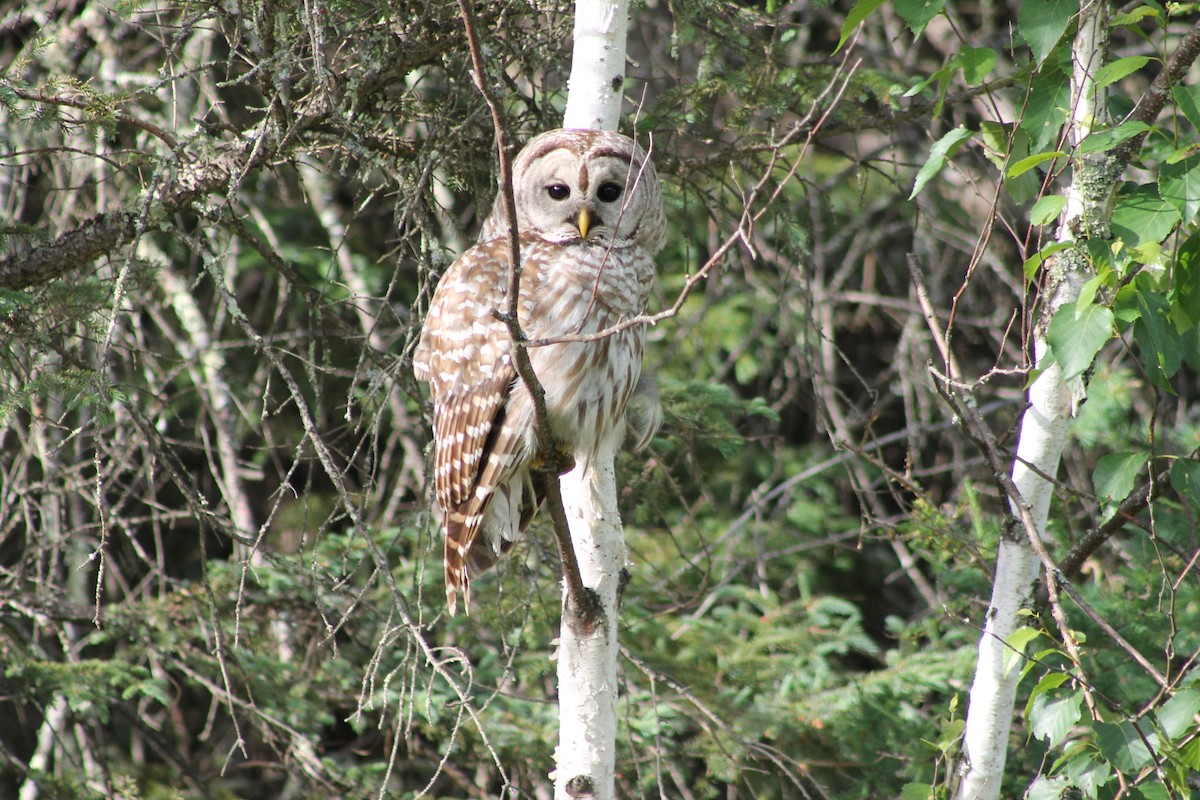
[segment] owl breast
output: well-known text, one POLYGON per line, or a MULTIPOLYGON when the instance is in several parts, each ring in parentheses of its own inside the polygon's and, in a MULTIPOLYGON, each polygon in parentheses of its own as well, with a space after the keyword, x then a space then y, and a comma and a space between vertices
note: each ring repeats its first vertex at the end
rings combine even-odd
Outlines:
MULTIPOLYGON (((638 247, 611 248, 582 242, 565 247, 528 239, 523 254, 521 321, 529 339, 550 339, 599 333, 644 312, 654 269, 652 259, 638 247)), ((545 390, 547 410, 555 437, 575 451, 577 458, 588 458, 603 440, 621 429, 625 407, 641 373, 644 326, 633 326, 593 341, 557 343, 530 349, 531 362, 545 390)))

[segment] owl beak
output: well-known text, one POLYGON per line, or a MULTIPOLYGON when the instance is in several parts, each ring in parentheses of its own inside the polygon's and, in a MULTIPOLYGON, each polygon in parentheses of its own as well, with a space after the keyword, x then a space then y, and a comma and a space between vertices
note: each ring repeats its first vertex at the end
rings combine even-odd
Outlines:
POLYGON ((577 226, 582 238, 586 240, 588 231, 591 226, 590 216, 588 210, 585 208, 581 208, 578 213, 577 220, 577 226))

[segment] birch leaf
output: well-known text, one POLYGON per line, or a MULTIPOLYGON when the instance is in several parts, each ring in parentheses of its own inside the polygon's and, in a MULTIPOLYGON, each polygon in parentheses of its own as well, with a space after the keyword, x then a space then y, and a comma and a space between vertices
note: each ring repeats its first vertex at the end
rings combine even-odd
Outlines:
POLYGON ((896 11, 906 22, 915 37, 919 37, 929 22, 941 12, 945 4, 945 0, 894 0, 893 5, 896 11))
POLYGON ((1017 629, 1007 638, 1004 656, 1004 674, 1010 673, 1013 668, 1024 659, 1024 654, 1026 646, 1040 635, 1039 630, 1026 626, 1017 629))
POLYGON ((1063 379, 1068 381, 1082 374, 1089 368, 1102 347, 1111 339, 1114 319, 1112 311, 1105 306, 1089 305, 1081 309, 1077 304, 1068 304, 1058 310, 1051 321, 1047 333, 1047 338, 1063 374, 1063 379))
POLYGON ((1172 87, 1172 94, 1181 111, 1193 126, 1200 129, 1200 86, 1185 86, 1181 84, 1177 84, 1172 87))
POLYGON ((858 0, 847 16, 842 28, 840 38, 837 46, 833 52, 835 54, 839 51, 861 23, 872 13, 884 4, 884 0, 858 0))
POLYGON ((1146 56, 1133 56, 1118 59, 1104 66, 1095 73, 1095 79, 1096 88, 1103 88, 1139 70, 1149 62, 1150 58, 1146 56))
POLYGON ((944 166, 947 158, 952 155, 975 133, 962 126, 958 126, 939 139, 931 148, 930 155, 926 162, 917 173, 914 187, 908 199, 913 199, 923 188, 926 183, 935 176, 944 166))
POLYGON ((1172 392, 1169 381, 1178 371, 1182 362, 1181 338, 1171 321, 1171 309, 1166 297, 1149 286, 1140 277, 1134 284, 1137 291, 1137 307, 1140 315, 1134 324, 1134 338, 1138 346, 1140 359, 1153 383, 1160 388, 1172 392))
POLYGON ((1039 695, 1034 701, 1030 710, 1029 723, 1033 734, 1036 738, 1044 740, 1049 747, 1056 747, 1062 743, 1082 714, 1082 695, 1078 692, 1073 692, 1064 696, 1054 697, 1049 694, 1039 695))
POLYGON ((1146 451, 1138 451, 1110 454, 1099 459, 1092 478, 1095 492, 1100 499, 1107 503, 1123 501, 1132 492, 1136 479, 1150 457, 1146 451))
POLYGON ((1178 692, 1162 706, 1157 715, 1159 723, 1169 739, 1176 739, 1188 731, 1193 726, 1193 718, 1200 710, 1200 690, 1194 689, 1189 689, 1178 692))
POLYGON ((1066 202, 1066 197, 1059 195, 1048 195, 1039 199, 1030 211, 1031 222, 1035 225, 1044 226, 1058 217, 1066 202))
POLYGON ((973 47, 963 47, 960 51, 958 59, 963 71, 964 79, 969 86, 977 86, 983 83, 987 75, 995 66, 997 59, 996 51, 988 47, 977 48, 973 47))
POLYGON ((1079 153, 1086 154, 1107 151, 1124 141, 1142 133, 1151 130, 1151 126, 1141 121, 1133 120, 1121 124, 1111 129, 1093 133, 1084 140, 1079 149, 1079 153))
POLYGON ((1200 155, 1191 155, 1175 163, 1162 164, 1159 176, 1159 192, 1162 198, 1176 208, 1185 224, 1193 220, 1200 210, 1200 155))
POLYGON ((1121 238, 1127 247, 1134 247, 1144 242, 1161 241, 1173 230, 1180 220, 1179 213, 1174 206, 1162 199, 1156 186, 1152 184, 1145 184, 1119 197, 1111 219, 1113 233, 1121 238))
POLYGON ((1035 152, 1043 151, 1054 143, 1058 137, 1058 133, 1066 118, 1066 110, 1070 105, 1070 88, 1068 80, 1058 71, 1046 68, 1033 78, 1028 102, 1019 126, 1027 132, 1031 140, 1031 150, 1035 152))
POLYGON ((1078 0, 1024 0, 1020 6, 1018 25, 1020 33, 1033 52, 1036 62, 1039 66, 1059 42, 1072 18, 1079 10, 1078 0))
POLYGON ((1014 178, 1043 163, 1066 155, 1064 151, 1053 151, 1034 154, 1022 159, 1011 165, 1006 172, 1006 178, 1014 178))
POLYGON ((914 783, 903 786, 900 793, 900 800, 932 800, 935 796, 932 786, 928 784, 918 784, 914 783))
POLYGON ((1097 742, 1103 756, 1114 768, 1125 774, 1135 773, 1151 761, 1152 756, 1138 732, 1130 722, 1124 722, 1117 724, 1098 722, 1094 725, 1097 733, 1097 742))
POLYGON ((1200 505, 1200 462, 1189 458, 1179 458, 1174 460, 1169 473, 1170 482, 1175 491, 1193 507, 1200 505))
POLYGON ((1025 796, 1027 800, 1060 800, 1068 787, 1067 778, 1060 776, 1048 777, 1042 774, 1031 785, 1025 796))
POLYGON ((1193 327, 1200 322, 1200 233, 1194 233, 1178 248, 1172 270, 1172 288, 1169 294, 1171 305, 1179 310, 1193 327))

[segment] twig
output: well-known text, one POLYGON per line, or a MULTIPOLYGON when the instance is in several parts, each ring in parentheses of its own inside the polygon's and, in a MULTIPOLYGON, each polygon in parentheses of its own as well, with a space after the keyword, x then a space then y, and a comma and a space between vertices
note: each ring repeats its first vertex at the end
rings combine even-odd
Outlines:
POLYGON ((589 620, 596 604, 588 602, 573 546, 561 495, 559 476, 562 471, 562 457, 551 432, 545 401, 545 392, 533 369, 527 350, 529 343, 520 325, 519 314, 521 263, 519 230, 516 214, 508 137, 501 108, 486 82, 483 59, 474 19, 474 14, 469 0, 458 0, 471 59, 474 80, 491 113, 497 146, 500 178, 500 189, 507 214, 510 251, 508 306, 505 312, 493 311, 494 315, 507 326, 510 334, 516 371, 533 399, 538 450, 543 461, 542 478, 546 495, 545 502, 554 526, 567 592, 567 606, 577 618, 589 620))
MULTIPOLYGON (((29 101, 52 105, 65 106, 87 111, 93 107, 93 103, 79 98, 56 95, 49 95, 15 86, 7 86, 16 96, 29 101)), ((158 138, 173 149, 177 146, 178 142, 174 135, 157 125, 149 121, 140 119, 124 112, 112 109, 110 113, 119 121, 126 123, 145 131, 158 138)))
POLYGON ((1051 578, 1054 582, 1080 609, 1093 622, 1120 647, 1124 650, 1164 689, 1169 691, 1171 686, 1167 679, 1131 644, 1109 623, 1105 620, 1088 604, 1060 571, 1056 571, 1051 578))
POLYGON ((761 175, 746 195, 743 202, 744 210, 738 225, 712 253, 705 263, 694 274, 689 275, 672 305, 668 308, 653 314, 642 314, 619 322, 607 328, 587 334, 564 335, 524 341, 524 347, 541 347, 563 343, 576 343, 597 341, 638 325, 655 326, 658 322, 677 316, 692 292, 699 283, 706 280, 728 251, 740 243, 747 244, 757 222, 774 204, 800 166, 811 142, 840 100, 858 66, 858 61, 849 70, 840 84, 832 83, 814 103, 812 112, 796 124, 781 139, 770 146, 771 159, 761 175), (781 159, 780 151, 800 139, 805 134, 801 150, 782 177, 773 178, 772 173, 781 159), (811 127, 804 127, 816 112, 816 103, 832 92, 836 93, 830 106, 811 127), (774 187, 760 208, 750 211, 755 203, 769 185, 774 187))

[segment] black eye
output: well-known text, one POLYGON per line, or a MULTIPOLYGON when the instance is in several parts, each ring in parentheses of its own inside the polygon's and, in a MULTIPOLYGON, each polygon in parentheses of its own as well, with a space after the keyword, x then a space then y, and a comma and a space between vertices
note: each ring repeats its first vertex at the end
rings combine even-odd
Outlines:
POLYGON ((546 191, 551 198, 557 201, 563 200, 570 196, 570 191, 569 187, 563 184, 557 183, 546 186, 546 191))
POLYGON ((605 202, 612 202, 619 198, 622 192, 622 187, 618 184, 612 182, 608 182, 601 185, 597 191, 597 196, 600 201, 605 202))

